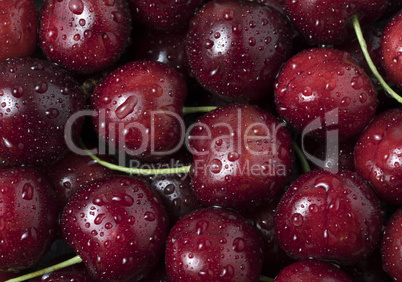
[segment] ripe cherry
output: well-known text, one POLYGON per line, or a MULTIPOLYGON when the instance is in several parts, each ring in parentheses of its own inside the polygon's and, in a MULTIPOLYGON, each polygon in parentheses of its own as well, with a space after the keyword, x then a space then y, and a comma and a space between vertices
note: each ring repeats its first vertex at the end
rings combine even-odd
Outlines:
POLYGON ((49 165, 60 159, 67 151, 67 140, 71 138, 71 142, 78 142, 83 120, 71 118, 74 113, 84 109, 85 105, 84 95, 77 82, 70 77, 65 71, 46 61, 30 58, 14 58, 0 63, 0 166, 32 165, 39 166, 49 165))
POLYGON ((402 205, 402 137, 402 108, 397 108, 386 111, 378 115, 363 132, 360 136, 356 144, 354 152, 356 170, 361 176, 372 184, 380 199, 385 202, 391 204, 398 205, 402 205))
POLYGON ((31 267, 40 260, 53 242, 57 225, 58 210, 56 198, 54 192, 44 176, 35 169, 27 167, 17 167, 13 168, 5 169, 0 170, 0 270, 5 271, 18 271, 31 267))
POLYGON ((63 237, 66 241, 82 259, 92 277, 99 281, 122 281, 132 279, 139 279, 147 275, 158 262, 162 254, 168 231, 168 224, 166 212, 163 207, 160 200, 152 190, 143 182, 136 178, 125 176, 116 176, 99 179, 91 182, 74 194, 66 205, 61 217, 61 225, 63 237))
POLYGON ((338 130, 339 139, 346 139, 356 135, 362 131, 374 116, 378 102, 377 93, 371 81, 362 68, 355 63, 348 53, 334 49, 324 48, 312 48, 297 54, 287 61, 279 73, 275 86, 275 100, 278 113, 292 126, 299 131, 321 137, 326 136, 326 130, 333 129, 338 130))
POLYGON ((262 255, 261 244, 258 231, 242 217, 235 212, 220 208, 208 208, 192 212, 181 219, 176 223, 170 232, 167 242, 165 256, 166 270, 171 281, 258 281, 262 266, 262 255))
POLYGON ((200 118, 192 127, 189 137, 189 147, 194 159, 190 172, 194 190, 201 203, 208 206, 215 205, 233 208, 244 209, 258 205, 273 198, 286 184, 291 174, 293 166, 292 143, 287 129, 272 115, 256 107, 236 104, 228 106, 219 107, 200 118))
POLYGON ((366 257, 373 252, 380 240, 382 229, 382 221, 383 213, 379 201, 371 187, 355 173, 345 171, 335 174, 322 170, 315 170, 302 175, 292 183, 279 202, 275 219, 275 234, 279 244, 294 259, 307 259, 311 258, 337 262, 343 264, 353 264, 366 257))
POLYGON ((73 72, 82 73, 93 73, 104 69, 117 61, 125 50, 129 43, 132 26, 129 8, 127 1, 123 0, 93 1, 95 0, 46 0, 41 8, 41 12, 39 32, 39 45, 48 59, 73 72))
POLYGON ((272 86, 277 72, 283 63, 290 55, 292 48, 292 34, 290 26, 285 17, 275 9, 252 2, 228 0, 215 0, 209 2, 200 9, 190 23, 187 38, 187 51, 190 67, 195 76, 202 86, 211 92, 230 100, 239 101, 247 101, 253 103, 264 101, 272 92, 272 86))

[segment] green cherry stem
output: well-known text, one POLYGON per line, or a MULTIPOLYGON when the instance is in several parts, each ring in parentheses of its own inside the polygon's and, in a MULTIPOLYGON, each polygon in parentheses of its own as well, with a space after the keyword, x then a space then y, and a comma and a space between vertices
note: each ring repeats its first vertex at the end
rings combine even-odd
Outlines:
POLYGON ((96 161, 101 165, 106 167, 112 170, 120 171, 129 174, 155 175, 164 174, 171 174, 188 173, 190 170, 191 165, 187 166, 177 167, 172 168, 154 169, 147 169, 135 168, 125 167, 110 163, 102 160, 87 150, 86 146, 81 142, 82 147, 92 159, 96 161))
POLYGON ((201 106, 199 107, 183 107, 182 110, 183 115, 195 113, 206 113, 211 111, 217 108, 216 106, 201 106))
POLYGON ((261 275, 259 281, 262 282, 273 282, 273 279, 269 277, 261 275))
POLYGON ((356 35, 364 56, 370 68, 374 75, 378 80, 381 85, 389 94, 390 95, 400 103, 402 103, 402 97, 399 96, 387 83, 382 77, 375 66, 370 56, 368 51, 366 42, 363 36, 362 30, 358 19, 357 15, 353 15, 351 19, 356 35))
POLYGON ((69 266, 83 262, 82 261, 82 260, 79 256, 75 256, 75 257, 65 261, 46 268, 30 273, 11 279, 4 281, 7 282, 16 282, 25 281, 42 275, 47 273, 56 271, 69 266))
POLYGON ((296 155, 301 164, 302 168, 304 173, 309 172, 311 169, 309 164, 305 156, 300 148, 296 142, 293 142, 293 147, 296 155))

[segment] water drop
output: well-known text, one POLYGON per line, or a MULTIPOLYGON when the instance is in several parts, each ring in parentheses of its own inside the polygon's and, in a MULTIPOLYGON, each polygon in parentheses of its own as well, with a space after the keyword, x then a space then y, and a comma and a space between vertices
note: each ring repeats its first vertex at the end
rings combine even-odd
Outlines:
POLYGON ((156 218, 155 214, 153 212, 147 211, 146 213, 145 211, 144 218, 145 220, 150 221, 154 221, 156 218))
POLYGON ((34 189, 32 185, 29 183, 25 183, 27 184, 24 184, 22 191, 22 199, 27 200, 32 200, 33 198, 34 193, 34 189))
POLYGON ((302 225, 303 221, 303 217, 300 213, 296 213, 292 215, 292 222, 294 226, 298 227, 302 225))
POLYGON ((231 9, 225 9, 223 12, 223 19, 229 21, 233 19, 234 17, 234 11, 231 9))
POLYGON ((120 119, 122 119, 126 117, 134 111, 134 109, 138 102, 138 100, 136 96, 133 95, 129 97, 116 109, 116 116, 120 119))
POLYGON ((101 213, 95 218, 94 222, 96 225, 100 225, 105 218, 106 218, 106 214, 102 213, 101 213))
POLYGON ((59 111, 57 109, 53 108, 48 108, 50 109, 46 110, 45 114, 47 118, 52 119, 57 118, 59 115, 59 111))
POLYGON ((235 252, 241 252, 245 249, 246 245, 246 244, 243 238, 238 238, 240 237, 236 238, 235 238, 233 242, 233 248, 235 252))
POLYGON ((48 89, 48 84, 44 81, 41 81, 37 82, 34 88, 34 89, 37 93, 41 94, 45 93, 48 89))
POLYGON ((82 0, 70 0, 69 4, 69 8, 71 12, 77 15, 79 15, 83 13, 84 7, 84 2, 83 4, 82 0))
POLYGON ((233 162, 239 159, 240 157, 240 155, 236 152, 232 152, 228 154, 228 160, 232 162, 233 162))
POLYGON ((221 172, 222 168, 222 163, 221 161, 217 159, 213 159, 210 163, 209 167, 211 172, 216 174, 221 172))

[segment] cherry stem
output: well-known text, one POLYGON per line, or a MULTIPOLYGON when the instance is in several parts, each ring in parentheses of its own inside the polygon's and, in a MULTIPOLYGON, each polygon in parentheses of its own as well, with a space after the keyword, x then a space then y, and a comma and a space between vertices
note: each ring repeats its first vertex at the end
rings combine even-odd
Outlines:
POLYGON ((183 115, 194 113, 206 113, 216 109, 218 107, 214 106, 201 106, 199 107, 183 107, 182 110, 183 115))
POLYGON ((82 262, 82 260, 79 256, 75 256, 75 257, 65 261, 46 268, 24 275, 11 279, 4 281, 7 282, 17 282, 24 281, 43 275, 47 273, 52 272, 68 267, 72 265, 77 264, 82 262))
POLYGON ((259 281, 262 282, 273 282, 273 279, 269 277, 261 275, 259 281))
POLYGON ((378 71, 370 56, 368 51, 366 42, 363 36, 362 30, 359 21, 358 17, 356 14, 351 17, 352 22, 356 35, 364 56, 370 68, 374 75, 378 80, 381 85, 384 89, 386 91, 395 99, 400 103, 402 103, 402 97, 399 96, 387 83, 382 77, 378 71))
POLYGON ((112 163, 107 162, 102 160, 92 153, 88 151, 86 147, 81 140, 81 145, 82 147, 87 153, 91 158, 101 165, 106 167, 112 170, 120 171, 129 174, 153 175, 167 174, 171 174, 188 173, 190 170, 191 165, 179 167, 170 168, 156 169, 149 169, 133 168, 120 166, 112 163))
POLYGON ((296 142, 293 142, 293 147, 296 155, 301 164, 304 173, 305 173, 309 172, 311 169, 309 164, 304 154, 296 142))

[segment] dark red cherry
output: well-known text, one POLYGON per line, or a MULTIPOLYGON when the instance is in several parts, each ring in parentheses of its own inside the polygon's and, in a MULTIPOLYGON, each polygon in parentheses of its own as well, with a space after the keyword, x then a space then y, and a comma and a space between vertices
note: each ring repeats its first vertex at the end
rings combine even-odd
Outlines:
POLYGON ((400 250, 402 249, 402 244, 401 240, 402 236, 402 208, 399 208, 391 217, 386 226, 382 241, 381 249, 383 266, 384 270, 389 274, 394 281, 400 281, 402 278, 402 255, 400 250))
POLYGON ((178 150, 182 144, 184 126, 181 115, 182 109, 187 93, 185 81, 174 69, 162 63, 147 61, 133 61, 117 69, 108 75, 97 87, 91 98, 91 105, 98 115, 92 119, 100 139, 105 141, 108 146, 114 148, 120 153, 140 159, 152 159, 164 157, 172 154, 178 150))
POLYGON ((321 137, 326 136, 326 129, 336 129, 340 139, 346 139, 356 135, 362 131, 374 116, 378 102, 377 93, 371 81, 362 68, 355 63, 348 53, 334 49, 324 48, 313 48, 301 52, 289 59, 281 70, 275 84, 275 100, 278 113, 293 127, 305 135, 309 133, 321 137))
POLYGON ((132 26, 129 8, 127 1, 121 0, 108 0, 104 1, 90 0, 46 0, 41 9, 40 25, 39 32, 39 44, 45 55, 52 61, 73 72, 80 73, 93 73, 104 69, 117 61, 125 50, 129 43, 132 26))
MULTIPOLYGON (((71 196, 78 190, 90 182, 100 178, 116 175, 118 173, 99 164, 88 155, 80 155, 70 151, 62 159, 50 167, 47 167, 45 171, 47 178, 56 192, 59 205, 62 209, 71 196)), ((112 156, 101 156, 101 159, 112 163, 116 161, 112 156)))
POLYGON ((15 167, 17 168, 4 169, 0 170, 0 270, 5 271, 17 271, 31 267, 40 260, 52 244, 57 226, 58 211, 56 198, 53 190, 43 175, 33 168, 25 167, 15 167))
POLYGON ((338 44, 354 37, 353 28, 349 20, 353 15, 357 14, 362 26, 367 25, 375 21, 380 18, 386 7, 387 0, 338 0, 334 1, 320 0, 284 0, 285 9, 286 9, 292 22, 299 32, 310 45, 323 44, 338 44))
POLYGON ((370 186, 355 173, 345 171, 335 174, 322 170, 316 170, 302 175, 292 183, 279 202, 275 219, 275 235, 281 247, 292 257, 299 260, 312 258, 322 260, 334 261, 343 264, 353 264, 366 257, 373 252, 380 240, 382 229, 382 219, 383 215, 379 201, 370 186))
POLYGON ((141 29, 136 34, 135 44, 132 47, 132 54, 135 60, 141 60, 156 61, 167 64, 175 69, 187 79, 190 75, 190 70, 186 53, 186 41, 187 29, 182 29, 175 31, 167 32, 149 29, 141 29))
POLYGON ((234 104, 236 105, 222 106, 200 118, 192 127, 189 137, 189 147, 194 159, 190 172, 195 193, 203 204, 208 206, 215 205, 243 209, 255 206, 270 199, 282 189, 287 182, 291 174, 293 165, 292 144, 288 131, 274 116, 254 106, 234 104))
MULTIPOLYGON (((191 183, 191 179, 188 173, 173 173, 171 174, 145 175, 140 176, 140 178, 147 182, 152 189, 159 195, 165 207, 169 217, 170 224, 173 225, 179 218, 192 211, 202 206, 200 202, 195 194, 191 183)), ((131 162, 131 167, 146 168, 177 168, 190 165, 192 161, 192 159, 189 152, 180 151, 171 158, 153 163, 137 163, 131 162)))
POLYGON ((242 217, 235 212, 219 208, 208 208, 190 213, 178 221, 171 230, 167 242, 165 257, 166 267, 168 275, 171 281, 258 281, 260 276, 262 265, 262 255, 261 244, 258 231, 242 217))
POLYGON ((0 63, 0 166, 30 165, 41 166, 51 164, 60 159, 67 150, 68 143, 77 142, 79 137, 82 125, 82 119, 72 118, 73 114, 85 108, 85 99, 83 93, 78 84, 64 71, 46 61, 29 58, 15 58, 0 63))
POLYGON ((397 108, 386 111, 378 115, 363 132, 360 136, 355 147, 354 153, 356 170, 364 179, 370 181, 381 200, 389 204, 402 205, 402 112, 402 108, 397 108))
POLYGON ((274 282, 287 282, 291 281, 306 282, 319 282, 323 281, 340 282, 352 282, 353 280, 346 273, 330 263, 316 260, 301 260, 303 261, 296 262, 284 268, 274 280, 274 282))
POLYGON ((91 276, 98 281, 123 281, 134 279, 138 280, 148 274, 158 262, 162 255, 168 230, 167 216, 159 198, 146 184, 138 179, 127 176, 115 176, 99 179, 91 182, 74 194, 66 205, 61 217, 61 225, 63 237, 67 242, 83 260, 91 276))
POLYGON ((0 41, 2 42, 0 50, 0 62, 1 62, 8 58, 19 57, 27 57, 33 54, 37 45, 37 36, 38 14, 34 0, 9 0, 7 1, 2 1, 1 6, 2 11, 0 15, 0 22, 2 23, 0 27, 0 41))
POLYGON ((395 83, 399 88, 402 88, 402 36, 401 32, 402 26, 402 10, 390 20, 387 24, 383 32, 381 43, 380 51, 381 53, 382 65, 386 73, 387 79, 391 82, 395 83))
POLYGON ((129 0, 133 21, 137 22, 152 29, 163 30, 171 30, 169 31, 180 29, 186 26, 198 7, 205 1, 203 0, 188 0, 184 1, 170 0, 129 0))
POLYGON ((199 10, 190 23, 187 39, 187 52, 191 69, 198 81, 209 91, 224 98, 237 101, 247 101, 252 103, 261 102, 271 95, 274 78, 282 64, 290 55, 292 48, 292 34, 290 26, 287 20, 280 12, 270 7, 247 1, 221 0, 215 0, 209 2, 199 10))

